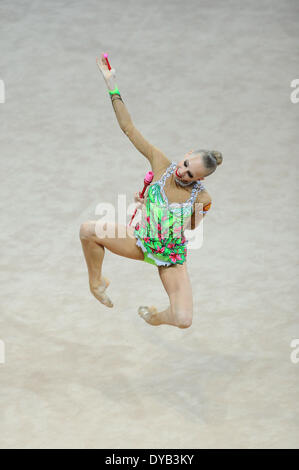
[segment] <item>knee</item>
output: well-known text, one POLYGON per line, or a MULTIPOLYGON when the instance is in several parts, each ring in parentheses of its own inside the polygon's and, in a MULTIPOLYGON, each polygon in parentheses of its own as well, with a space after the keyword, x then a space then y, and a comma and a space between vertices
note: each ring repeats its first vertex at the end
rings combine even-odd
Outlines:
POLYGON ((85 221, 87 222, 83 222, 80 226, 80 233, 79 231, 80 238, 81 240, 85 239, 89 239, 91 238, 93 234, 93 230, 91 221, 85 221))

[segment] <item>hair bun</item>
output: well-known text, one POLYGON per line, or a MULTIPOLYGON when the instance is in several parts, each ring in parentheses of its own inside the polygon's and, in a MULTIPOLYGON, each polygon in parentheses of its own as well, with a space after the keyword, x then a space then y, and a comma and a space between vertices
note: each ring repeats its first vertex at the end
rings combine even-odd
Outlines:
POLYGON ((212 150, 211 153, 216 160, 218 166, 219 165, 221 164, 223 160, 222 153, 218 151, 214 150, 212 150))

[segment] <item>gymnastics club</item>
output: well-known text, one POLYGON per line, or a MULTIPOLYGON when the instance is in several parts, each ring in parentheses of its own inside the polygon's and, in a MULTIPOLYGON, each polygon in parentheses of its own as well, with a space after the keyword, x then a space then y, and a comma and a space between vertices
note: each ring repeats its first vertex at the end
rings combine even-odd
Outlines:
MULTIPOLYGON (((144 186, 142 192, 138 195, 142 198, 145 192, 148 185, 152 182, 154 175, 155 174, 151 171, 149 171, 146 175, 144 179, 144 186)), ((130 226, 132 221, 136 214, 137 210, 137 208, 136 208, 134 213, 131 218, 129 225, 130 226)))
POLYGON ((104 53, 104 57, 105 59, 109 70, 111 70, 111 68, 110 64, 108 60, 108 54, 106 53, 104 53))

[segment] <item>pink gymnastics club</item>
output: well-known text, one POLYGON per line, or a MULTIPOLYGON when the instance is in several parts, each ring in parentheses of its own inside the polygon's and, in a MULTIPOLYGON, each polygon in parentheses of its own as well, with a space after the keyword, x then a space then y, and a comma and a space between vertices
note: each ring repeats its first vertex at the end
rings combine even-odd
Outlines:
MULTIPOLYGON (((148 185, 152 182, 154 175, 155 174, 151 171, 149 171, 146 175, 144 179, 144 185, 143 189, 141 193, 139 193, 139 196, 142 198, 145 192, 148 185)), ((137 210, 137 208, 136 208, 134 213, 131 218, 129 225, 130 226, 132 221, 136 214, 137 210)))
POLYGON ((111 68, 110 64, 108 60, 108 54, 106 53, 104 53, 104 57, 108 66, 108 69, 111 70, 111 68))

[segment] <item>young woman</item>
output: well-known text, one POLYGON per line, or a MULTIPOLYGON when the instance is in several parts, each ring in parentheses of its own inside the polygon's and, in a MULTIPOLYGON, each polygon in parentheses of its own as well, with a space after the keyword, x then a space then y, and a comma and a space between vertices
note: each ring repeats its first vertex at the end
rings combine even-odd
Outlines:
POLYGON ((142 220, 134 226, 124 226, 115 223, 90 220, 80 224, 80 238, 88 270, 90 291, 100 302, 108 307, 114 306, 106 291, 110 281, 102 275, 102 266, 105 252, 105 248, 118 255, 146 262, 157 266, 160 278, 169 298, 169 307, 159 312, 155 306, 141 306, 138 310, 139 315, 149 324, 154 325, 168 324, 181 328, 187 328, 192 324, 193 306, 192 291, 186 264, 187 250, 186 246, 188 242, 184 235, 184 229, 195 229, 211 206, 211 198, 201 181, 214 172, 218 165, 222 163, 222 155, 219 151, 197 150, 190 150, 179 163, 171 162, 162 151, 148 142, 135 127, 133 123, 114 80, 116 69, 108 69, 103 53, 97 63, 107 85, 110 94, 112 105, 121 129, 131 141, 139 152, 145 156, 150 163, 155 178, 148 187, 142 200, 136 192, 135 199, 142 208, 142 220), (115 237, 99 236, 99 223, 104 230, 113 231, 115 237))

